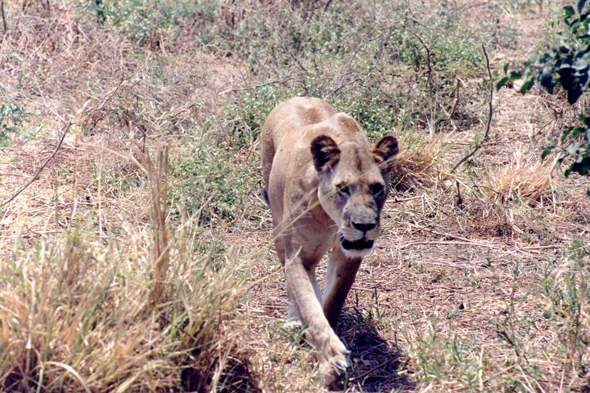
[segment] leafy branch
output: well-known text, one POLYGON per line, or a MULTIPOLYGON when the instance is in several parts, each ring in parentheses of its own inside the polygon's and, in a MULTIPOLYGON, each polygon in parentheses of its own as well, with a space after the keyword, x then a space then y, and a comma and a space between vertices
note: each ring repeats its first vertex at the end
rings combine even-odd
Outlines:
MULTIPOLYGON (((556 86, 562 88, 567 94, 568 103, 574 105, 588 90, 588 84, 590 80, 590 10, 585 8, 587 0, 578 0, 577 10, 570 6, 564 6, 563 11, 563 21, 569 29, 570 37, 562 37, 561 43, 547 52, 533 57, 528 61, 524 63, 524 72, 515 70, 508 73, 508 63, 504 67, 505 76, 496 83, 496 88, 499 89, 517 79, 523 79, 524 83, 519 91, 524 94, 537 84, 541 85, 549 94, 553 94, 556 86)), ((561 156, 557 161, 560 165, 566 158, 571 157, 575 161, 563 172, 566 177, 575 172, 587 177, 590 173, 590 117, 581 114, 579 119, 582 124, 577 127, 569 127, 564 129, 560 138, 550 138, 551 145, 544 149, 541 158, 543 159, 553 152, 560 152, 561 156)))

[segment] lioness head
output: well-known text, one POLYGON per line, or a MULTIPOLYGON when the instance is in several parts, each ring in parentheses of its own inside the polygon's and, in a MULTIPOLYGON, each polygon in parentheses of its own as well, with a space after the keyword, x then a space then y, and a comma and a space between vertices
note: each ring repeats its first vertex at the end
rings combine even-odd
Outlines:
POLYGON ((354 142, 345 142, 339 145, 328 135, 319 135, 311 141, 311 150, 315 167, 319 177, 318 197, 323 208, 333 221, 337 224, 340 243, 346 255, 350 257, 363 257, 370 252, 380 229, 380 214, 389 190, 389 177, 393 164, 392 160, 399 152, 397 140, 392 136, 385 136, 371 149, 354 142))

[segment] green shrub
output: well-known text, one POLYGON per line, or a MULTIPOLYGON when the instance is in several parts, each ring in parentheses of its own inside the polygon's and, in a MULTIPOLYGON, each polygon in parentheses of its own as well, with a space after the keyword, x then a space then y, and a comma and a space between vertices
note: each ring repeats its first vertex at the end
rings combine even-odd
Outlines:
POLYGON ((236 221, 243 212, 253 172, 258 170, 257 156, 245 160, 247 164, 238 161, 240 154, 232 149, 209 145, 202 145, 199 149, 195 150, 190 157, 179 157, 172 159, 170 164, 172 173, 175 180, 170 188, 171 198, 170 202, 174 208, 180 203, 184 204, 189 215, 197 214, 195 223, 208 226, 221 220, 231 222, 236 221))
POLYGON ((78 3, 79 11, 83 14, 89 15, 99 23, 106 27, 115 29, 122 39, 128 40, 137 45, 144 46, 150 44, 150 40, 157 39, 165 39, 175 41, 183 31, 181 27, 190 19, 197 15, 210 21, 216 17, 216 0, 200 0, 196 1, 184 0, 97 0, 78 3), (164 37, 158 37, 154 35, 161 35, 164 37))
POLYGON ((22 128, 23 124, 27 122, 27 120, 30 115, 19 106, 15 104, 2 104, 0 107, 0 147, 10 146, 11 142, 9 137, 9 133, 18 133, 22 128))
MULTIPOLYGON (((241 145, 257 138, 265 118, 276 104, 287 98, 295 96, 314 96, 330 102, 336 109, 347 113, 359 121, 373 140, 397 128, 423 128, 428 117, 438 126, 448 120, 448 115, 435 107, 442 105, 437 97, 453 97, 457 78, 482 74, 485 69, 481 65, 483 57, 479 44, 493 33, 491 26, 465 31, 465 20, 459 10, 444 3, 434 10, 416 9, 422 22, 409 20, 405 9, 392 1, 384 5, 380 16, 371 17, 369 7, 356 3, 351 11, 345 3, 335 3, 325 12, 318 10, 310 17, 300 10, 287 7, 268 9, 257 9, 235 25, 219 30, 219 45, 228 56, 238 59, 258 78, 244 82, 236 99, 227 101, 227 108, 233 121, 227 127, 232 143, 241 145), (429 67, 426 45, 431 54, 429 67)), ((462 91, 462 102, 467 104, 479 101, 482 91, 462 91)))
MULTIPOLYGON (((524 72, 517 70, 507 73, 508 64, 504 68, 505 76, 496 83, 498 89, 506 85, 509 81, 524 78, 524 83, 520 90, 523 94, 530 90, 535 84, 539 84, 552 95, 556 87, 563 89, 567 94, 567 101, 573 105, 582 97, 587 94, 590 77, 590 10, 585 6, 587 0, 578 0, 577 11, 571 6, 564 6, 563 11, 563 21, 567 28, 566 34, 562 35, 560 44, 546 52, 532 57, 529 61, 524 63, 524 72)), ((581 125, 577 127, 568 127, 563 130, 560 139, 550 138, 550 146, 543 150, 542 159, 554 152, 559 152, 558 164, 560 164, 570 156, 573 160, 565 171, 565 177, 569 176, 572 172, 576 172, 583 176, 590 175, 590 118, 584 115, 579 115, 581 125)))

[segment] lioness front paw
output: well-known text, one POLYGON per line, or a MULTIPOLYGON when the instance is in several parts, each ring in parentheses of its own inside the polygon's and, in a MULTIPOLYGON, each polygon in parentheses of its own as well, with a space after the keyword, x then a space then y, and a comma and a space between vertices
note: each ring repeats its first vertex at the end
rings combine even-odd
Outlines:
POLYGON ((320 355, 321 360, 320 371, 324 386, 328 387, 340 379, 350 364, 349 358, 350 353, 338 337, 332 332, 327 344, 325 352, 320 355))
POLYGON ((293 319, 289 320, 289 319, 282 325, 283 329, 288 330, 296 330, 302 327, 302 324, 300 320, 298 319, 293 319))

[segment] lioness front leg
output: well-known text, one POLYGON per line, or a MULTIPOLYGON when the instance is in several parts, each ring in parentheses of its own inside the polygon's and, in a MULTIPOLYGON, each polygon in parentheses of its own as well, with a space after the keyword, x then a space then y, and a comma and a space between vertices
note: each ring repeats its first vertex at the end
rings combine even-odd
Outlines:
POLYGON ((320 363, 320 371, 324 379, 324 385, 330 385, 344 373, 349 365, 349 352, 334 332, 325 316, 320 303, 316 295, 310 273, 317 262, 308 264, 299 256, 286 257, 285 271, 288 290, 301 319, 301 323, 307 326, 307 333, 308 338, 317 351, 320 363))
MULTIPOLYGON (((295 303, 294 298, 287 286, 288 300, 288 310, 287 319, 284 325, 285 328, 292 328, 297 326, 301 326, 301 320, 297 309, 295 303)), ((305 269, 313 288, 316 297, 319 304, 322 304, 322 293, 316 278, 315 265, 314 267, 305 269)), ((283 253, 283 257, 279 259, 281 259, 282 265, 285 266, 285 258, 283 253)))
POLYGON ((337 322, 347 296, 353 284, 362 260, 360 257, 350 258, 346 256, 340 246, 336 245, 329 256, 323 300, 323 311, 327 320, 333 329, 336 330, 337 322))

